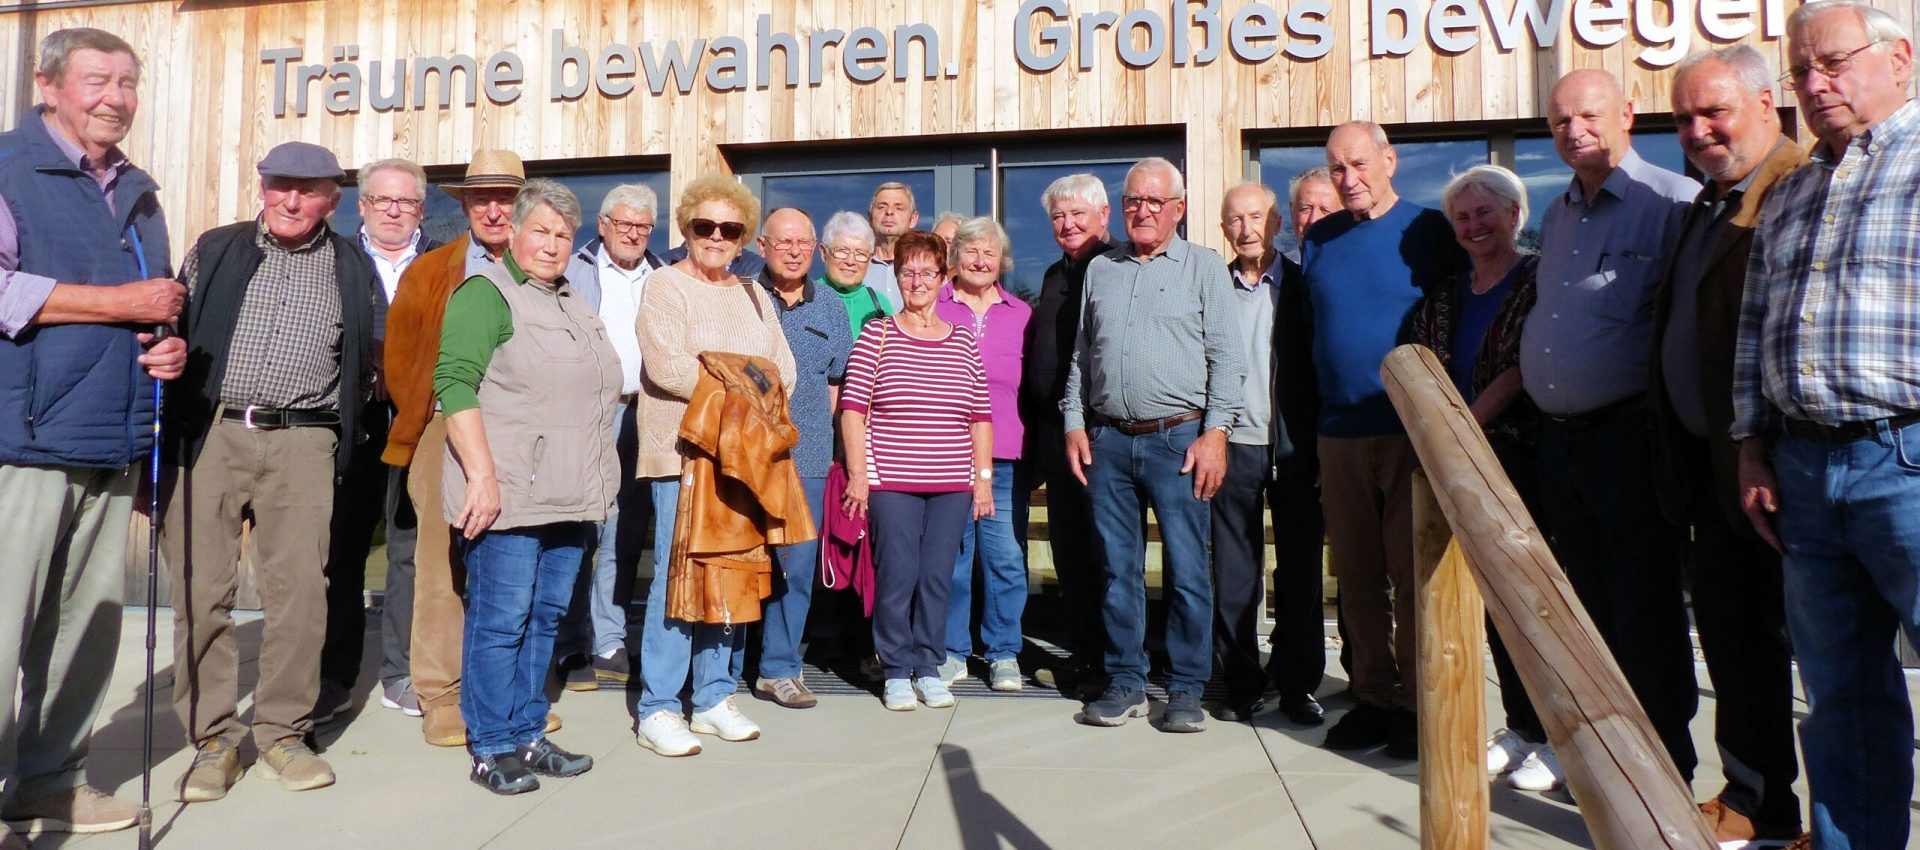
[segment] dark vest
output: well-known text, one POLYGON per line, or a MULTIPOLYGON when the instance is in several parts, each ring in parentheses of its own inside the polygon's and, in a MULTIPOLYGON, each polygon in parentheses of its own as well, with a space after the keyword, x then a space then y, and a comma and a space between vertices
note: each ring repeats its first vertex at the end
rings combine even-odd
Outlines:
MULTIPOLYGON (((214 417, 224 379, 231 341, 248 285, 265 257, 254 241, 258 220, 249 220, 209 230, 196 242, 195 280, 188 283, 193 293, 182 317, 181 331, 188 343, 188 364, 181 378, 167 385, 165 451, 169 462, 188 467, 196 461, 214 417)), ((356 446, 365 436, 359 426, 363 407, 370 401, 371 385, 361 380, 373 364, 374 306, 382 291, 375 268, 361 245, 328 229, 333 246, 342 313, 339 408, 343 425, 336 453, 336 479, 344 475, 356 446)))
MULTIPOLYGON (((153 409, 152 382, 137 362, 139 329, 128 325, 69 324, 27 327, 17 338, 0 338, 0 464, 115 468, 127 466, 150 452, 153 409)), ((97 182, 65 156, 50 135, 38 107, 28 111, 17 128, 0 135, 0 195, 16 223, 20 256, 17 270, 73 284, 114 285, 143 279, 128 228, 138 235, 149 277, 171 276, 168 237, 151 176, 135 167, 122 172, 115 193, 117 212, 111 211, 97 182)))

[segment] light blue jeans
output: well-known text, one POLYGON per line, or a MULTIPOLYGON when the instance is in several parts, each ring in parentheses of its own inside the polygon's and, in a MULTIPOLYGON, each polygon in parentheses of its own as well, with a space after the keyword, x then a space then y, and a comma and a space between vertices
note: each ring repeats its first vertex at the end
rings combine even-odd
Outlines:
POLYGON ((1779 486, 1778 532, 1787 549, 1783 572, 1788 625, 1810 708, 1799 728, 1811 798, 1811 828, 1815 846, 1827 850, 1897 850, 1908 846, 1914 725, 1905 680, 1893 646, 1903 629, 1911 641, 1920 629, 1920 423, 1894 431, 1883 424, 1876 436, 1848 443, 1831 443, 1786 436, 1776 446, 1772 455, 1779 486))
POLYGON ((1015 461, 996 459, 993 464, 993 496, 995 512, 991 517, 969 522, 962 536, 951 585, 946 633, 947 656, 964 660, 972 652, 971 607, 976 550, 980 561, 979 583, 983 598, 982 613, 979 627, 984 659, 990 662, 1017 658, 1022 647, 1022 618, 1028 594, 1028 574, 1025 554, 1015 533, 1014 491, 1015 461))
POLYGON ((743 625, 694 624, 665 618, 669 566, 680 488, 678 477, 650 479, 655 519, 654 570, 644 614, 640 650, 641 692, 637 702, 637 716, 642 719, 657 711, 666 710, 679 714, 684 710, 680 695, 691 677, 693 711, 710 709, 735 692, 743 670, 743 625))
POLYGON ((549 706, 543 687, 559 620, 567 606, 591 528, 588 522, 564 522, 487 532, 470 541, 457 536, 467 571, 468 607, 464 624, 460 702, 471 750, 475 755, 498 755, 541 738, 549 706))
MULTIPOLYGON (((791 678, 801 675, 801 648, 811 601, 811 594, 818 569, 820 543, 817 537, 809 542, 778 548, 775 552, 777 566, 772 597, 763 606, 762 654, 759 664, 759 676, 766 679, 791 678)), ((801 481, 816 528, 823 516, 826 478, 802 478, 801 481)))

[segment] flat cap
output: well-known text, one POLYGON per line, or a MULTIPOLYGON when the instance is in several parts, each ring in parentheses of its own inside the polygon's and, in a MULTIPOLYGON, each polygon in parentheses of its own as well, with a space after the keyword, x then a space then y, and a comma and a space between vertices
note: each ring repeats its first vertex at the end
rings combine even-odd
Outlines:
POLYGON ((256 170, 262 177, 278 177, 298 179, 331 179, 337 181, 344 180, 345 174, 334 154, 326 148, 309 143, 295 141, 283 143, 272 148, 258 164, 256 170))

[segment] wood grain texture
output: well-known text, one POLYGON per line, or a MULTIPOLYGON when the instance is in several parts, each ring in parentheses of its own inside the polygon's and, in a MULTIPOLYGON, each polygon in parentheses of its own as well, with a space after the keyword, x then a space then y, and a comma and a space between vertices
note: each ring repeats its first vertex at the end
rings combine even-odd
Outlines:
POLYGON ((1471 570, 1423 470, 1415 470, 1412 487, 1418 663, 1418 691, 1421 840, 1422 850, 1486 850, 1488 845, 1490 793, 1484 751, 1487 729, 1483 648, 1486 643, 1483 605, 1471 570))
MULTIPOLYGON (((6 11, 0 6, 0 68, 31 68, 36 42, 49 31, 78 24, 105 27, 127 38, 146 61, 142 111, 125 148, 134 160, 157 174, 178 250, 201 231, 258 211, 253 163, 278 142, 297 139, 326 144, 351 168, 386 156, 407 156, 429 166, 463 164, 477 148, 508 147, 539 167, 581 157, 664 156, 679 187, 701 170, 730 170, 730 147, 794 142, 871 141, 879 148, 920 139, 963 138, 997 141, 1036 131, 1173 125, 1185 129, 1192 209, 1206 214, 1188 225, 1198 243, 1226 248, 1211 219, 1221 189, 1242 178, 1243 151, 1264 133, 1296 129, 1309 138, 1348 118, 1422 122, 1536 121, 1545 92, 1559 74, 1577 67, 1602 67, 1622 75, 1641 113, 1665 112, 1672 70, 1641 63, 1633 37, 1603 51, 1581 46, 1564 20, 1552 48, 1499 49, 1487 23, 1475 49, 1439 56, 1423 36, 1407 57, 1375 57, 1364 3, 1338 0, 1327 17, 1333 52, 1306 63, 1281 56, 1252 65, 1224 50, 1213 62, 1172 62, 1171 28, 1180 17, 1172 0, 1066 0, 1068 34, 1064 64, 1046 73, 1025 70, 1013 60, 1021 0, 840 0, 772 5, 741 0, 299 0, 259 3, 152 1, 102 7, 6 11), (457 107, 330 113, 322 105, 325 82, 314 84, 307 116, 271 115, 273 71, 259 56, 266 49, 299 45, 305 63, 330 63, 334 46, 357 46, 363 77, 377 58, 391 80, 392 60, 464 53, 479 65, 502 49, 520 54, 527 78, 517 102, 457 107), (747 41, 747 91, 718 93, 699 80, 691 93, 650 94, 638 68, 631 95, 558 100, 549 96, 554 29, 597 64, 609 43, 660 51, 667 42, 732 35, 747 41), (823 49, 823 83, 806 84, 813 32, 871 26, 892 37, 896 25, 930 22, 941 38, 935 80, 920 78, 917 46, 905 81, 852 82, 841 68, 845 42, 823 49), (1155 11, 1170 26, 1161 58, 1139 69, 1120 63, 1111 27, 1090 38, 1092 69, 1080 71, 1083 15, 1155 11), (801 79, 790 85, 778 54, 766 88, 756 78, 758 16, 770 13, 772 30, 795 36, 801 79)), ((15 105, 35 102, 30 73, 0 78, 0 88, 15 105)), ((1777 64, 1785 43, 1757 31, 1747 39, 1777 64)), ((1875 0, 1911 26, 1917 16, 1911 0, 1875 0)), ((1222 30, 1245 2, 1220 0, 1222 30)), ((1269 0, 1283 20, 1296 0, 1269 0)), ((13 126, 20 112, 0 112, 0 128, 13 126)), ((1695 50, 1712 43, 1695 33, 1695 50)))

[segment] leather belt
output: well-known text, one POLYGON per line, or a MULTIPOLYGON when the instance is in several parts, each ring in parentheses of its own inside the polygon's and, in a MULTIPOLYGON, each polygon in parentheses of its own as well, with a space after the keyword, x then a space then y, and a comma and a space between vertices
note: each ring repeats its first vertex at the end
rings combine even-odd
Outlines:
POLYGON ((619 396, 617 400, 619 404, 632 405, 637 401, 638 393, 627 393, 619 396))
POLYGON ((219 414, 219 420, 240 423, 249 429, 264 430, 276 430, 299 427, 329 427, 338 428, 341 424, 340 414, 333 410, 306 410, 266 408, 250 405, 243 408, 222 405, 219 414))
POLYGON ((1810 440, 1833 443, 1853 442, 1875 437, 1883 424, 1889 430, 1898 430, 1920 421, 1920 414, 1908 414, 1903 416, 1830 425, 1788 417, 1784 419, 1784 429, 1789 435, 1810 440))
POLYGON ((1548 413, 1544 415, 1547 420, 1568 431, 1583 431, 1591 429, 1615 414, 1638 408, 1645 402, 1645 394, 1640 394, 1588 411, 1574 414, 1558 415, 1548 413))
POLYGON ((1167 430, 1184 423, 1201 419, 1205 412, 1195 410, 1160 419, 1124 421, 1102 417, 1098 424, 1103 424, 1129 435, 1137 435, 1167 430))

